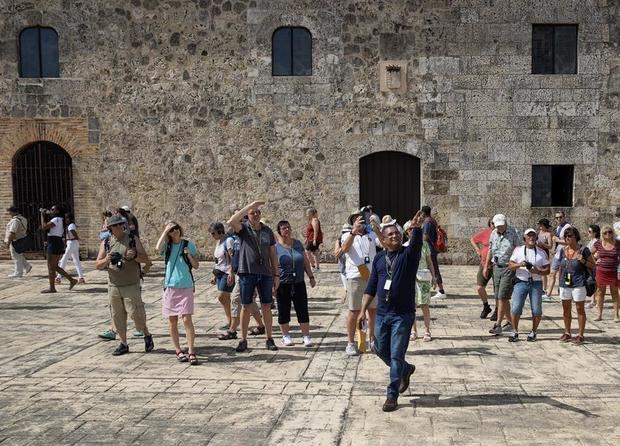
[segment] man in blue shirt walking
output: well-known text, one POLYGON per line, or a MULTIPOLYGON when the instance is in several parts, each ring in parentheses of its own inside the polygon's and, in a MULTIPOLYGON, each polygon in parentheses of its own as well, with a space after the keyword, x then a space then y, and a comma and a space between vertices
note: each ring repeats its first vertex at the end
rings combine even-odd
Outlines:
POLYGON ((406 362, 405 357, 415 316, 415 281, 422 248, 422 229, 423 213, 418 211, 412 220, 413 233, 408 247, 402 247, 402 235, 394 220, 381 225, 382 241, 385 250, 376 255, 363 300, 362 308, 358 320, 358 327, 362 323, 366 310, 375 297, 377 298, 377 313, 375 321, 375 352, 390 369, 390 383, 387 388, 387 398, 383 406, 383 411, 388 412, 396 410, 398 396, 406 391, 409 386, 410 378, 415 370, 415 366, 406 362))

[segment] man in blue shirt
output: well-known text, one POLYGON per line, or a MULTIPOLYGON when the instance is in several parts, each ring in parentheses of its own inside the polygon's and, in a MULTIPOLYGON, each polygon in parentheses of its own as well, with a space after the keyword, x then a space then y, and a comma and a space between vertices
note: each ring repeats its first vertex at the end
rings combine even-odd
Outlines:
POLYGON ((398 396, 407 390, 411 376, 415 370, 415 366, 406 362, 405 357, 415 316, 415 281, 422 248, 422 227, 423 213, 419 211, 413 218, 410 226, 413 230, 409 247, 402 247, 402 237, 395 220, 381 225, 382 241, 385 250, 376 255, 363 300, 362 308, 358 320, 358 327, 362 323, 368 307, 375 297, 377 298, 377 313, 375 321, 375 351, 385 364, 390 367, 390 383, 387 388, 387 398, 383 406, 383 411, 387 412, 396 410, 398 396))

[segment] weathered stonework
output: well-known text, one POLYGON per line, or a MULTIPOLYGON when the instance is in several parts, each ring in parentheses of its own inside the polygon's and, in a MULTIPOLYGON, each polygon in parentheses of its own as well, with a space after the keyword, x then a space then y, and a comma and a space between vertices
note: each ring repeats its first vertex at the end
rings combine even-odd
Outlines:
POLYGON ((502 211, 521 229, 556 210, 551 208, 531 208, 531 164, 575 164, 574 207, 566 209, 570 220, 583 229, 590 222, 609 222, 620 199, 620 112, 620 6, 616 0, 519 0, 507 1, 479 0, 335 1, 315 0, 161 0, 103 1, 34 0, 29 2, 0 0, 0 123, 0 169, 3 206, 11 201, 10 171, 12 155, 25 144, 43 136, 35 133, 21 139, 3 135, 34 122, 57 129, 57 142, 75 157, 76 213, 92 250, 99 224, 98 209, 129 203, 139 216, 147 244, 152 249, 164 220, 177 217, 207 253, 214 247, 206 228, 210 221, 225 219, 238 207, 258 197, 269 200, 264 216, 272 223, 286 216, 300 235, 304 225, 303 210, 308 204, 318 207, 326 235, 326 247, 331 245, 350 209, 358 206, 358 160, 366 154, 386 150, 403 151, 422 160, 422 201, 434 207, 452 239, 445 261, 462 262, 475 260, 467 239, 494 213, 502 211), (531 28, 533 23, 578 23, 578 75, 531 75, 531 28), (61 79, 24 80, 18 77, 17 39, 21 28, 39 24, 55 28, 60 37, 61 79), (271 72, 271 34, 278 26, 305 26, 313 34, 313 75, 308 77, 272 77, 271 72), (398 94, 379 92, 378 62, 386 60, 407 61, 407 92, 398 94))

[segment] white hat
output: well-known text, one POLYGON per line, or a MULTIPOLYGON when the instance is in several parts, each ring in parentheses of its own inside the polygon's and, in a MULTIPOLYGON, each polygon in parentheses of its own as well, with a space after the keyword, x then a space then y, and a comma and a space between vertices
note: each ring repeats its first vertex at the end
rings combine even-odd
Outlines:
POLYGON ((496 214, 493 218, 493 223, 495 226, 499 226, 506 225, 506 218, 504 214, 496 214))
POLYGON ((380 229, 382 230, 386 227, 391 226, 397 226, 397 221, 390 216, 392 215, 386 214, 388 215, 384 215, 380 225, 380 229))
POLYGON ((131 208, 130 210, 129 206, 125 205, 120 208, 123 209, 125 211, 130 213, 131 212, 131 208))
POLYGON ((412 222, 413 221, 409 220, 404 224, 404 228, 403 228, 405 232, 408 231, 408 230, 412 224, 412 222))
POLYGON ((532 232, 536 234, 537 232, 536 230, 532 228, 529 228, 525 230, 523 234, 524 236, 524 238, 528 234, 532 232))

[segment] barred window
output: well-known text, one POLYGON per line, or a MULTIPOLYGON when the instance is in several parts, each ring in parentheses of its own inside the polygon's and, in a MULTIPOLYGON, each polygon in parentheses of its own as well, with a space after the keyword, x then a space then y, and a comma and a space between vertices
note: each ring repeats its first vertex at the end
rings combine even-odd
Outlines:
POLYGON ((312 75, 312 35, 308 29, 301 27, 282 27, 275 30, 272 36, 272 76, 308 76, 312 75))
POLYGON ((573 207, 574 165, 532 165, 532 196, 531 207, 573 207))
POLYGON ((19 37, 20 71, 20 76, 25 78, 59 77, 59 63, 58 34, 54 29, 47 27, 37 27, 26 28, 22 30, 19 37))
POLYGON ((578 25, 564 25, 534 24, 532 30, 532 74, 577 74, 577 37, 578 25))

